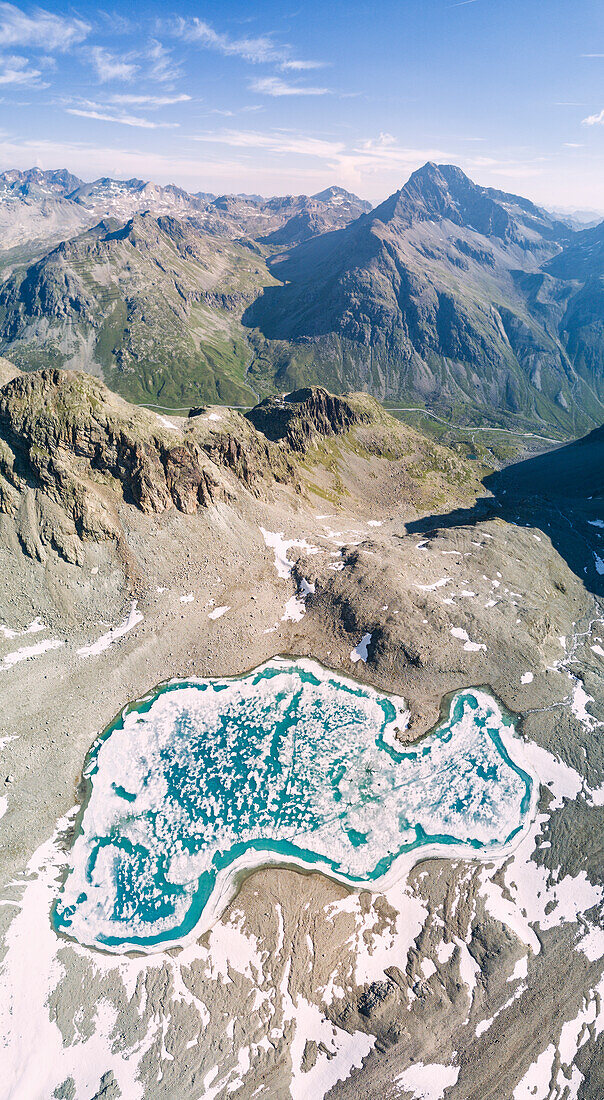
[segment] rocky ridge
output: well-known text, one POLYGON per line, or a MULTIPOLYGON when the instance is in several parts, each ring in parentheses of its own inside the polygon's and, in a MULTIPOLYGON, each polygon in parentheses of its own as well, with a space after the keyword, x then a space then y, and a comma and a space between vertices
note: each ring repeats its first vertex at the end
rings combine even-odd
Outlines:
MULTIPOLYGON (((283 403, 263 402, 246 417, 234 410, 193 409, 189 418, 170 420, 143 408, 135 408, 109 391, 98 379, 79 373, 54 369, 22 374, 5 361, 5 383, 0 389, 0 513, 14 520, 23 550, 43 561, 49 546, 69 561, 80 561, 82 540, 122 539, 120 508, 123 502, 148 515, 160 515, 172 508, 190 516, 220 501, 235 500, 241 489, 266 498, 271 486, 281 481, 299 488, 301 472, 295 457, 318 440, 343 434, 358 426, 368 426, 373 432, 375 449, 392 446, 388 432, 396 432, 403 453, 411 450, 416 460, 424 453, 428 462, 442 450, 387 418, 373 399, 359 395, 340 399, 319 388, 285 396, 283 403)), ((451 474, 461 473, 464 464, 452 458, 451 474)))
POLYGON ((284 441, 295 450, 303 451, 316 437, 342 433, 357 425, 380 421, 381 409, 374 399, 357 396, 352 399, 334 396, 320 386, 294 391, 279 398, 266 398, 246 414, 251 423, 269 439, 284 441))
POLYGON ((118 515, 119 500, 129 502, 146 514, 160 514, 173 506, 187 515, 234 494, 223 471, 233 472, 248 489, 260 492, 260 485, 288 472, 287 462, 254 433, 238 413, 230 414, 228 427, 218 431, 203 430, 202 421, 190 420, 186 435, 145 409, 135 410, 94 378, 65 371, 45 370, 31 374, 19 374, 0 389, 0 512, 16 518, 29 511, 27 503, 35 493, 39 540, 26 537, 23 525, 20 529, 24 549, 40 557, 47 542, 69 560, 78 560, 77 539, 120 538, 121 530, 118 515))

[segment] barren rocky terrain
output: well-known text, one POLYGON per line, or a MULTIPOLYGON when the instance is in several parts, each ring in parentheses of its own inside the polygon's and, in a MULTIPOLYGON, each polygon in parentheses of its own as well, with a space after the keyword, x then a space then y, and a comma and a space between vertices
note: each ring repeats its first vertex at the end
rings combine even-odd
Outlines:
POLYGON ((395 421, 365 394, 336 398, 317 388, 267 400, 246 416, 221 406, 202 406, 187 418, 132 407, 89 375, 51 370, 22 374, 4 362, 0 390, 0 672, 3 688, 0 791, 3 1069, 0 1094, 13 1098, 217 1098, 373 1098, 598 1100, 603 1090, 604 913, 603 836, 604 814, 604 494, 601 434, 484 477, 473 464, 395 421), (252 872, 210 932, 178 948, 116 958, 59 938, 49 923, 76 826, 84 759, 95 737, 127 703, 172 677, 239 675, 278 654, 312 657, 331 669, 404 697, 411 713, 406 738, 417 741, 446 713, 451 692, 485 685, 517 719, 523 757, 540 779, 537 814, 513 853, 495 861, 426 859, 387 891, 351 890, 321 875, 274 867, 252 872))

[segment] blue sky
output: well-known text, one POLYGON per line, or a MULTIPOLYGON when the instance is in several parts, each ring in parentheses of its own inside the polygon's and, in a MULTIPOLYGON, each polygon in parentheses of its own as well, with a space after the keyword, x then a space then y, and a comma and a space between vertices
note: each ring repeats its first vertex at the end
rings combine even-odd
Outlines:
POLYGON ((401 186, 413 170, 427 160, 455 162, 480 183, 522 193, 546 205, 604 210, 604 6, 600 0, 345 0, 221 0, 217 2, 122 2, 116 10, 94 3, 68 4, 58 0, 47 7, 0 2, 0 167, 66 167, 87 180, 101 175, 138 176, 210 192, 311 193, 334 182, 376 202, 401 186))

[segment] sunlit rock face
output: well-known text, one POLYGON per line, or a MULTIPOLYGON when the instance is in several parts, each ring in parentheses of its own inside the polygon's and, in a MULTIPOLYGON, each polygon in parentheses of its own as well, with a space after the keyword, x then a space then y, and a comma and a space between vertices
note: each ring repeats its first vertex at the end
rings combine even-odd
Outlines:
POLYGON ((395 734, 408 720, 402 699, 386 696, 307 661, 274 661, 239 679, 172 682, 127 710, 93 746, 86 769, 89 791, 67 878, 54 912, 55 928, 80 941, 116 951, 156 949, 209 925, 231 897, 237 872, 273 861, 320 869, 350 884, 384 884, 424 855, 490 855, 512 842, 531 814, 532 777, 517 764, 523 749, 493 698, 483 692, 466 691, 453 698, 448 720, 420 743, 404 750, 395 734))

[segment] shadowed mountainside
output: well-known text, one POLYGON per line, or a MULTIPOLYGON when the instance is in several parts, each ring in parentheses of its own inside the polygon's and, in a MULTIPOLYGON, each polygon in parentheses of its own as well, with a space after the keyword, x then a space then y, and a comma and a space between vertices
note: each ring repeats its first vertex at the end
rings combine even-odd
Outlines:
POLYGON ((540 528, 588 590, 604 597, 604 425, 573 443, 508 466, 484 478, 483 483, 492 496, 480 497, 474 506, 427 517, 407 524, 408 533, 425 533, 437 529, 471 525, 488 517, 499 516, 508 522, 540 528))

